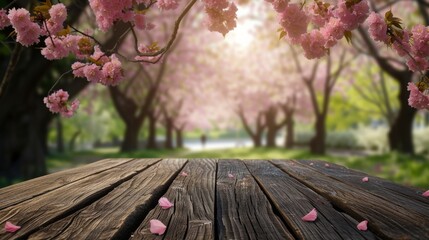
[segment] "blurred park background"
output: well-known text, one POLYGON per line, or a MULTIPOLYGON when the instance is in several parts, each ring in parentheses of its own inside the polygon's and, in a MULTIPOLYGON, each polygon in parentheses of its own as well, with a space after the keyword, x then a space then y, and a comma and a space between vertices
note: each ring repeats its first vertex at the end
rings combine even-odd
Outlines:
MULTIPOLYGON (((418 79, 418 75, 408 71, 402 59, 392 55, 388 48, 370 40, 364 26, 353 34, 352 44, 343 39, 325 58, 318 60, 306 60, 298 48, 293 48, 279 37, 277 19, 264 1, 247 1, 239 6, 237 28, 224 37, 205 28, 200 6, 195 7, 182 25, 179 36, 172 50, 157 65, 126 63, 124 73, 127 79, 117 87, 105 87, 91 84, 85 80, 66 75, 55 85, 55 89, 67 90, 82 103, 78 111, 72 118, 61 118, 49 112, 42 100, 62 74, 68 71, 74 61, 72 57, 59 61, 49 61, 43 58, 38 48, 24 48, 11 41, 7 28, 0 33, 2 89, 0 99, 0 187, 41 175, 74 167, 106 158, 144 158, 161 157, 184 158, 305 159, 326 160, 403 184, 425 188, 429 187, 429 113, 411 108, 407 105, 408 92, 406 88, 408 82, 418 79)), ((395 12, 407 24, 421 23, 425 25, 429 22, 426 5, 419 5, 419 1, 375 1, 375 5, 387 4, 394 9, 406 9, 395 12)), ((172 14, 171 18, 155 16, 157 27, 164 29, 159 37, 150 32, 142 34, 150 46, 164 46, 176 15, 172 14)), ((76 14, 69 16, 69 21, 81 29, 93 28, 93 16, 85 12, 87 1, 69 1, 76 14)), ((99 40, 109 46, 118 44, 113 33, 99 40)), ((120 42, 120 48, 125 54, 130 47, 130 38, 120 42)))

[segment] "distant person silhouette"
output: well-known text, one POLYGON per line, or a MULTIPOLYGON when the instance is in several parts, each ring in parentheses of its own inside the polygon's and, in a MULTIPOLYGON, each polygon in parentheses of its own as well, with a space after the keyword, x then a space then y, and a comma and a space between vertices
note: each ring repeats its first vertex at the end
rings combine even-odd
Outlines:
POLYGON ((205 148, 205 145, 207 138, 205 134, 202 134, 201 137, 201 143, 203 148, 205 148))

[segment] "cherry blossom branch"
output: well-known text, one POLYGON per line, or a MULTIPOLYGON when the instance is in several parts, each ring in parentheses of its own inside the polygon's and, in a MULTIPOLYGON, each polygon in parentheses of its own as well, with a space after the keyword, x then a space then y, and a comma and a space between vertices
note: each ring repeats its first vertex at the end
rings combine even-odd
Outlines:
POLYGON ((172 34, 166 46, 158 51, 146 53, 138 53, 139 56, 144 56, 151 57, 160 55, 169 50, 170 48, 173 44, 177 36, 180 24, 184 18, 196 2, 198 0, 191 0, 187 5, 183 11, 175 22, 174 29, 172 34))
POLYGON ((82 35, 87 37, 93 40, 95 40, 93 41, 97 43, 97 45, 99 45, 101 47, 104 45, 100 43, 102 42, 100 42, 94 37, 81 31, 74 27, 70 25, 70 29, 71 28, 75 31, 82 35))

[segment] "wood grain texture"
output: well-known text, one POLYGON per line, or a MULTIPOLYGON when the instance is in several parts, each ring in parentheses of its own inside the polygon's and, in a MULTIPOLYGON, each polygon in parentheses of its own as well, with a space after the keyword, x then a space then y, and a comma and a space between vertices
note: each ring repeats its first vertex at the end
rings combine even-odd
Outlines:
POLYGON ((356 222, 351 221, 335 209, 327 200, 304 185, 292 178, 274 165, 267 161, 245 161, 250 171, 278 211, 294 236, 300 239, 375 239, 374 235, 370 232, 361 232, 356 229, 356 222), (301 218, 314 208, 317 208, 318 216, 317 221, 311 222, 304 222, 301 218))
POLYGON ((165 192, 167 188, 184 165, 187 160, 183 159, 165 159, 133 177, 116 188, 103 197, 77 212, 65 218, 50 225, 42 230, 31 235, 29 239, 121 239, 128 238, 133 230, 137 227, 136 221, 142 220, 144 215, 149 211, 152 204, 158 200, 160 195, 165 192))
POLYGON ((243 162, 238 160, 219 160, 218 165, 216 189, 217 226, 219 239, 253 239, 257 240, 268 239, 272 240, 279 239, 285 240, 294 238, 279 218, 274 212, 270 203, 252 176, 243 162), (228 174, 233 174, 233 178, 229 177, 228 174))
POLYGON ((114 167, 126 163, 132 159, 106 159, 80 167, 47 175, 13 185, 0 189, 0 210, 44 194, 61 187, 63 187, 71 183, 114 167))
POLYGON ((392 203, 358 188, 355 188, 334 178, 321 174, 310 167, 288 161, 272 161, 280 168, 310 188, 326 198, 339 209, 360 221, 365 219, 368 220, 368 228, 383 239, 429 239, 429 217, 417 212, 392 203))
POLYGON ((195 239, 208 240, 215 239, 215 206, 214 202, 215 194, 216 166, 216 160, 212 159, 191 159, 182 171, 188 172, 188 176, 184 176, 178 175, 164 196, 174 203, 174 207, 164 210, 157 206, 148 214, 131 239, 195 239), (149 228, 151 219, 158 219, 167 226, 167 230, 163 236, 158 236, 150 233, 149 228))
POLYGON ((142 160, 133 160, 97 174, 92 175, 64 186, 32 199, 4 209, 0 211, 0 225, 3 226, 7 220, 23 227, 19 231, 13 234, 0 231, 0 239, 13 239, 27 236, 40 228, 56 221, 74 212, 96 200, 107 193, 120 184, 159 161, 158 159, 146 159, 142 160))
POLYGON ((310 161, 297 161, 295 162, 304 165, 302 166, 307 166, 325 175, 347 184, 352 188, 357 188, 361 191, 365 191, 371 194, 390 202, 394 204, 413 211, 419 212, 425 216, 429 216, 429 199, 422 196, 421 192, 413 190, 412 188, 408 188, 383 179, 378 178, 367 174, 349 169, 335 164, 329 163, 329 167, 325 167, 324 162, 317 162, 310 165, 310 161), (362 182, 362 177, 369 177, 369 182, 362 182))

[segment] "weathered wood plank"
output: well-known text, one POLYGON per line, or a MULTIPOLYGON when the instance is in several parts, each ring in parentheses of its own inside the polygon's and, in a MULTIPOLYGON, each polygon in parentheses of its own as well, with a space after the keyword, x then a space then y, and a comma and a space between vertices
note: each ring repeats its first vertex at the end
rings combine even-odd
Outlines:
POLYGON ((267 161, 245 161, 250 171, 277 209, 283 219, 297 238, 304 239, 375 239, 374 235, 370 232, 360 232, 356 227, 356 222, 351 221, 335 209, 327 200, 304 185, 292 178, 274 165, 267 161), (314 208, 318 210, 318 219, 314 222, 304 222, 301 218, 314 208))
POLYGON ((65 218, 50 225, 38 232, 31 235, 29 239, 121 239, 128 238, 152 206, 167 189, 175 177, 183 167, 187 160, 183 159, 165 159, 133 177, 90 205, 75 213, 65 218))
POLYGON ((366 191, 380 198, 382 198, 396 205, 401 206, 407 209, 422 213, 424 215, 429 216, 429 199, 425 198, 419 192, 409 188, 372 176, 370 176, 368 182, 362 182, 362 178, 369 176, 367 174, 349 169, 335 164, 329 163, 329 167, 326 167, 324 162, 317 162, 310 165, 311 162, 307 160, 305 161, 300 160, 296 162, 305 166, 309 166, 317 171, 337 180, 347 184, 354 188, 358 188, 362 191, 366 191))
POLYGON ((329 200, 335 206, 356 219, 362 220, 365 219, 369 221, 368 225, 370 230, 377 234, 379 237, 389 239, 429 239, 429 217, 422 214, 391 203, 382 198, 376 196, 360 189, 351 187, 348 185, 333 178, 324 175, 307 166, 296 164, 290 161, 272 161, 284 171, 329 200))
POLYGON ((41 195, 71 183, 87 177, 104 171, 127 162, 132 159, 106 159, 80 167, 47 175, 23 182, 0 189, 0 210, 1 210, 16 204, 41 195))
POLYGON ((274 213, 270 203, 252 176, 243 162, 238 160, 219 160, 218 165, 216 189, 217 227, 219 235, 219 239, 269 239, 273 240, 278 239, 294 239, 294 238, 279 218, 274 213), (233 175, 233 179, 228 176, 229 173, 233 175))
POLYGON ((215 207, 214 203, 215 193, 216 165, 216 159, 191 159, 182 171, 188 172, 188 176, 178 175, 164 196, 174 203, 174 207, 164 210, 157 206, 148 214, 131 239, 195 239, 208 240, 215 239, 215 235, 214 231, 215 225, 214 219, 215 213, 215 207), (167 227, 166 233, 162 236, 151 234, 149 230, 149 221, 152 219, 157 219, 164 223, 167 227))
POLYGON ((0 232, 0 239, 12 239, 27 236, 40 228, 56 221, 74 212, 98 199, 125 181, 159 161, 158 159, 146 159, 142 160, 133 160, 115 167, 106 171, 99 173, 71 183, 66 186, 36 197, 32 199, 4 209, 0 211, 0 223, 3 227, 6 221, 10 221, 23 227, 19 231, 13 234, 4 232, 0 232))

